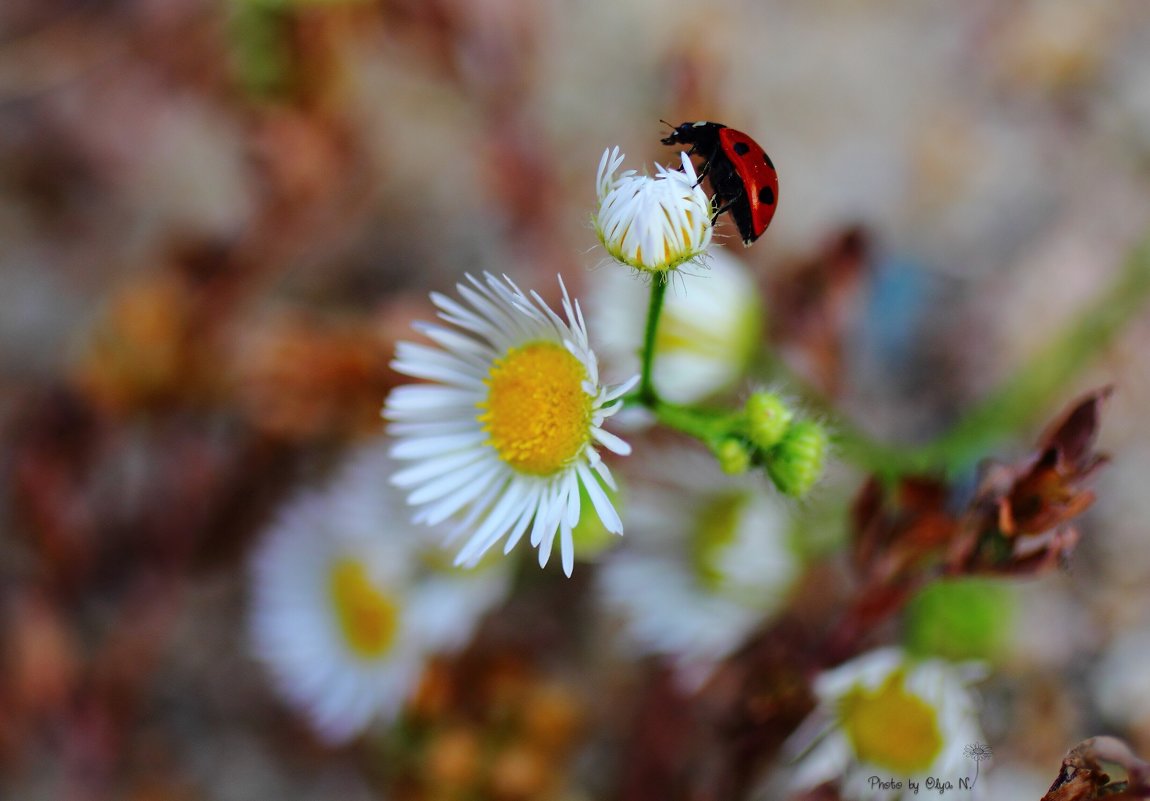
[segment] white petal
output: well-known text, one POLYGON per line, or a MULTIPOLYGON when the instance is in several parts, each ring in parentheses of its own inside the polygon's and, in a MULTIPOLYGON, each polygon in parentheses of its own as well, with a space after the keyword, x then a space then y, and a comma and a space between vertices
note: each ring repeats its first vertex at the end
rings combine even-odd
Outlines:
POLYGON ((466 467, 472 463, 489 457, 481 450, 466 450, 419 462, 411 466, 396 472, 391 476, 391 483, 395 486, 406 488, 420 484, 438 475, 444 475, 466 467))
POLYGON ((390 450, 390 454, 398 459, 424 458, 437 456, 465 449, 479 449, 487 436, 483 431, 472 431, 471 432, 455 433, 438 436, 419 437, 404 439, 395 443, 390 450))
POLYGON ((418 522, 436 526, 461 510, 477 498, 490 490, 504 475, 497 465, 488 464, 488 471, 455 493, 443 498, 438 501, 419 510, 412 518, 418 522))
POLYGON ((566 576, 570 577, 573 571, 574 555, 573 534, 570 527, 564 525, 561 530, 560 537, 560 542, 562 565, 563 570, 566 576))
POLYGON ((536 514, 537 504, 537 500, 535 506, 525 506, 522 511, 519 518, 509 532, 504 548, 504 553, 508 555, 522 537, 526 531, 528 526, 536 514))
POLYGON ((587 491, 596 512, 606 529, 611 533, 620 534, 623 530, 622 521, 610 500, 589 468, 584 465, 579 465, 578 469, 580 478, 583 486, 587 491))
POLYGON ((467 563, 481 556, 502 537, 508 532, 519 516, 528 497, 530 486, 526 481, 510 479, 508 484, 495 494, 500 497, 486 513, 484 521, 471 535, 469 539, 456 558, 456 564, 467 563))
POLYGON ((593 428, 591 433, 594 440, 598 441, 609 450, 619 455, 629 455, 632 450, 631 446, 619 437, 600 428, 593 428))

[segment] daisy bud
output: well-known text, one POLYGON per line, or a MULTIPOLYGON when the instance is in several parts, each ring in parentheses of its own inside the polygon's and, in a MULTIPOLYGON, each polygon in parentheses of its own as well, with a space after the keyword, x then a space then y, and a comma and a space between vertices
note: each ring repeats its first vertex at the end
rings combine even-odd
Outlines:
POLYGON ((615 148, 604 152, 597 174, 599 208, 594 220, 595 229, 602 244, 614 259, 633 268, 655 273, 666 273, 702 255, 711 241, 713 211, 710 200, 702 189, 691 162, 685 153, 681 154, 682 170, 672 170, 656 164, 656 177, 640 175, 631 170, 615 175, 625 157, 615 148))
POLYGON ((828 443, 827 433, 819 424, 807 419, 793 424, 775 448, 768 454, 767 471, 777 488, 785 494, 794 497, 803 497, 823 474, 828 443))
POLYGON ((780 442, 787 431, 793 418, 793 413, 776 394, 759 391, 748 398, 745 407, 748 423, 748 434, 755 445, 765 450, 772 448, 780 442))
POLYGON ((745 444, 736 438, 729 438, 720 443, 715 452, 716 457, 723 472, 729 475, 737 475, 746 472, 750 464, 750 454, 745 444))

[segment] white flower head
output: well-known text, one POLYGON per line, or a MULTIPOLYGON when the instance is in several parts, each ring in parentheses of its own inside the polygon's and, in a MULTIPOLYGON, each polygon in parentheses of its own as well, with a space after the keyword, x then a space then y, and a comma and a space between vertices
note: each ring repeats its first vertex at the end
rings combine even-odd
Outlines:
POLYGON ((408 540, 412 551, 409 568, 416 582, 416 591, 427 598, 420 621, 422 639, 437 652, 454 650, 468 643, 482 616, 505 599, 510 587, 510 564, 504 560, 485 560, 479 569, 464 570, 452 567, 443 549, 443 529, 413 524, 407 517, 402 493, 389 482, 398 466, 389 453, 391 443, 382 439, 356 449, 327 492, 332 513, 336 515, 341 529, 364 539, 401 538, 408 540))
POLYGON ((320 736, 329 743, 343 742, 365 729, 374 720, 389 721, 414 689, 429 655, 457 649, 468 640, 481 616, 506 595, 509 576, 500 566, 466 575, 450 575, 427 569, 424 558, 430 546, 427 529, 409 524, 400 513, 403 505, 386 484, 391 466, 382 445, 366 446, 325 490, 299 496, 282 509, 253 554, 250 629, 255 654, 270 668, 284 696, 309 717, 320 736))
POLYGON ((799 561, 788 542, 790 522, 785 506, 750 477, 724 476, 707 453, 684 448, 668 448, 651 456, 636 480, 628 483, 629 545, 609 555, 598 573, 599 588, 607 605, 622 616, 625 639, 639 652, 667 656, 676 667, 676 677, 687 690, 702 684, 724 658, 736 650, 756 627, 781 608, 799 571, 799 561))
POLYGON ((424 651, 420 638, 420 630, 404 567, 408 557, 403 546, 383 538, 374 540, 341 536, 333 526, 326 497, 314 493, 288 504, 259 546, 253 558, 251 633, 256 654, 269 666, 287 700, 308 714, 321 737, 332 744, 344 741, 363 730, 374 717, 391 718, 414 686, 422 668, 424 651))
POLYGON ((939 659, 914 660, 898 648, 880 648, 818 676, 813 687, 819 706, 795 737, 819 728, 817 741, 799 760, 793 780, 794 787, 808 787, 839 778, 842 798, 852 801, 891 801, 912 796, 908 782, 915 781, 923 788, 928 777, 960 787, 960 780, 972 781, 976 765, 966 755, 966 748, 983 740, 978 722, 976 699, 969 686, 984 675, 978 663, 955 664, 939 659))
POLYGON ((624 158, 617 147, 603 152, 597 174, 598 211, 594 219, 595 229, 602 244, 614 259, 633 268, 658 274, 664 274, 703 255, 711 240, 713 208, 710 200, 700 186, 693 165, 685 152, 681 154, 682 171, 656 165, 657 176, 638 175, 633 169, 615 175, 624 158))
MULTIPOLYGON (((764 309, 757 287, 742 263, 721 246, 710 250, 705 273, 679 272, 667 292, 655 344, 653 371, 655 383, 664 398, 679 403, 693 403, 732 387, 742 376, 759 342, 764 309)), ((589 306, 591 320, 600 336, 600 351, 606 363, 627 367, 637 366, 644 335, 645 313, 649 292, 621 270, 597 271, 589 306)))
POLYGON ((561 280, 563 318, 550 309, 537 293, 526 294, 508 279, 485 275, 482 281, 472 277, 457 286, 463 303, 434 292, 431 297, 446 325, 420 323, 415 327, 438 346, 400 342, 392 366, 398 372, 435 383, 402 386, 391 392, 383 411, 396 442, 391 456, 410 464, 393 475, 392 482, 406 491, 416 522, 433 525, 453 520, 457 534, 467 534, 455 564, 473 565, 495 544, 503 539, 508 553, 528 531, 542 567, 547 562, 557 535, 564 572, 570 576, 574 561, 573 530, 581 516, 580 487, 584 488, 603 525, 614 534, 622 534, 622 523, 604 488, 616 485, 596 446, 625 456, 631 449, 625 442, 602 428, 604 420, 622 408, 621 398, 639 379, 612 386, 602 384, 579 304, 571 301, 561 280))

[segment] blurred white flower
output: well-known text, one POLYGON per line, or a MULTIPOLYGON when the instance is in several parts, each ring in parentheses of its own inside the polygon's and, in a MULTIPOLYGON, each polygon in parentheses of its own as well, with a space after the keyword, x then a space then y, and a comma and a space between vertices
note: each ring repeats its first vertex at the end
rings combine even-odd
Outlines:
POLYGON ((351 456, 328 491, 332 513, 337 516, 343 530, 362 538, 399 537, 411 540, 413 550, 410 568, 421 593, 427 594, 421 637, 439 653, 463 646, 469 641, 480 619, 490 610, 504 600, 510 587, 510 564, 504 559, 489 559, 472 569, 455 568, 443 546, 444 529, 413 524, 407 518, 403 494, 389 483, 398 466, 389 453, 391 443, 382 439, 372 444, 362 446, 351 456))
POLYGON ((480 617, 505 596, 509 579, 503 564, 467 575, 429 568, 429 530, 408 523, 402 513, 403 504, 387 484, 391 466, 382 444, 364 449, 326 490, 297 497, 282 509, 253 554, 250 629, 254 652, 271 670, 284 697, 308 716, 321 737, 329 743, 343 742, 364 730, 374 720, 390 721, 413 690, 429 655, 452 650, 466 643, 480 617))
POLYGON ((546 564, 558 533, 564 573, 571 574, 574 558, 572 531, 581 518, 580 487, 584 488, 602 522, 611 533, 622 534, 622 523, 605 490, 615 484, 595 445, 622 455, 631 452, 627 443, 602 429, 603 421, 621 409, 621 398, 638 379, 614 386, 602 385, 579 303, 571 301, 563 287, 563 319, 550 309, 537 293, 525 294, 509 280, 486 275, 483 282, 471 277, 457 288, 467 305, 433 292, 440 318, 454 327, 422 323, 415 327, 438 346, 400 342, 392 368, 407 375, 436 383, 401 386, 389 395, 384 412, 395 440, 392 457, 412 463, 392 476, 393 483, 406 491, 408 503, 419 508, 413 519, 433 526, 453 519, 456 533, 467 535, 455 563, 472 566, 495 544, 506 537, 504 552, 509 552, 530 528, 541 566, 546 564))
POLYGON ((672 170, 656 164, 656 177, 638 175, 633 169, 615 175, 625 158, 617 148, 605 150, 599 165, 596 181, 599 207, 594 219, 595 229, 602 244, 614 259, 633 268, 656 273, 665 273, 702 255, 711 242, 713 209, 710 200, 700 186, 693 165, 685 152, 681 154, 682 171, 672 170))
MULTIPOLYGON (((742 376, 759 343, 764 312, 758 289, 742 263, 724 248, 716 247, 707 255, 707 267, 696 273, 680 271, 667 292, 655 344, 654 382, 661 396, 676 403, 692 403, 732 387, 742 376)), ((600 270, 592 276, 594 282, 588 308, 601 343, 600 351, 605 361, 627 370, 638 369, 649 293, 647 288, 620 270, 600 270)))
POLYGON ((383 538, 342 537, 324 497, 317 494, 300 498, 285 508, 254 556, 251 626, 256 654, 269 666, 286 698, 309 715, 321 737, 338 744, 363 730, 374 716, 392 717, 419 677, 424 649, 419 639, 418 609, 414 607, 405 569, 409 556, 402 544, 383 538))
MULTIPOLYGON (((915 660, 896 647, 875 650, 818 676, 813 685, 819 706, 794 737, 798 742, 815 730, 815 741, 797 763, 793 780, 795 788, 811 787, 832 780, 841 780, 841 797, 850 801, 889 801, 914 795, 908 783, 914 781, 925 790, 928 778, 961 787, 960 780, 971 782, 971 789, 978 792, 975 776, 976 763, 965 755, 967 747, 984 741, 978 722, 976 699, 969 686, 985 673, 978 663, 953 664, 940 659, 915 660)), ((793 742, 802 748, 807 743, 793 742)))
POLYGON ((622 616, 624 636, 637 651, 669 657, 682 684, 690 690, 707 679, 721 660, 737 649, 752 630, 780 609, 799 571, 799 559, 788 545, 789 516, 779 499, 750 477, 725 476, 708 454, 683 447, 650 454, 639 467, 635 480, 626 484, 629 527, 628 545, 610 554, 599 569, 598 585, 606 605, 622 616))

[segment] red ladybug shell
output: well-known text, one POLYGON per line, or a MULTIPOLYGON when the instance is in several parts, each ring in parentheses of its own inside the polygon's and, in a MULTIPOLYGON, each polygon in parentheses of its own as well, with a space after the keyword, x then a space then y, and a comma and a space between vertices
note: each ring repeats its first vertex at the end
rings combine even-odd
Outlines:
POLYGON ((743 132, 724 126, 718 133, 722 151, 734 166, 744 188, 750 207, 754 238, 761 236, 768 226, 776 210, 778 198, 778 175, 773 163, 761 146, 743 132))

